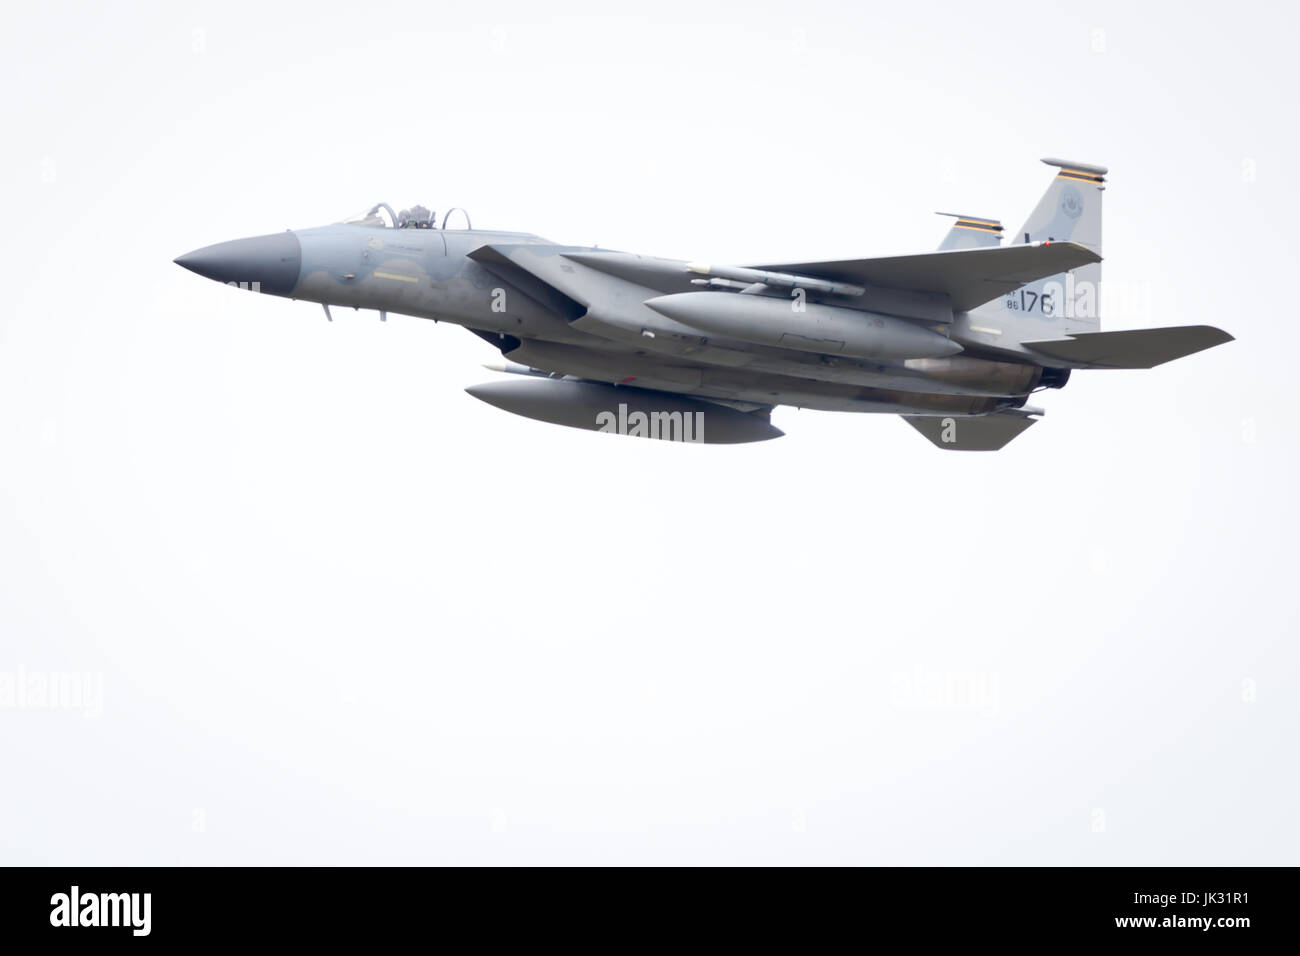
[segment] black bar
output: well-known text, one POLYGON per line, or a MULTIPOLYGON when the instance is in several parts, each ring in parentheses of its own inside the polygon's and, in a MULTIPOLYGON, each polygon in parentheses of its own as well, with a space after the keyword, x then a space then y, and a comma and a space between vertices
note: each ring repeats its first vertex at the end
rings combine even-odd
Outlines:
POLYGON ((478 937, 524 932, 535 946, 558 941, 603 940, 612 947, 643 939, 692 940, 688 927, 763 940, 813 943, 849 933, 854 944, 890 938, 908 940, 925 949, 943 940, 969 946, 1003 942, 1117 942, 1185 944, 1204 939, 1231 946, 1292 938, 1294 869, 1220 868, 847 868, 815 875, 759 870, 585 873, 492 873, 415 868, 13 868, 1 871, 0 928, 7 943, 99 942, 149 940, 206 944, 263 941, 319 942, 334 947, 344 941, 399 942, 414 932, 422 939, 450 939, 461 930, 478 937), (75 922, 117 921, 118 926, 70 925, 73 886, 79 903, 75 922))

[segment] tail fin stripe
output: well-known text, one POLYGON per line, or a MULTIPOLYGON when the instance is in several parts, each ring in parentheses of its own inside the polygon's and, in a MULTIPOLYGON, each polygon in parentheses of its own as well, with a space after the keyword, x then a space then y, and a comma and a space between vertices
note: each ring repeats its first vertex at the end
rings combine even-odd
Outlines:
POLYGON ((961 214, 939 212, 936 214, 956 220, 939 247, 940 251, 975 248, 985 248, 999 245, 1002 239, 1003 227, 999 220, 984 217, 961 214))
POLYGON ((1105 182, 1104 177, 1087 173, 1073 171, 1071 170, 1063 170, 1058 174, 1058 178, 1101 184, 1105 182))

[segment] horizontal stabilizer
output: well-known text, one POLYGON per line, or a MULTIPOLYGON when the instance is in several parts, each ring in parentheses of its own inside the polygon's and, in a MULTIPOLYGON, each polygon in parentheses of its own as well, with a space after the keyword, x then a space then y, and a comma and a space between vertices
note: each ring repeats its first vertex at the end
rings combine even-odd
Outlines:
POLYGON ((1035 423, 1039 419, 1017 412, 1005 412, 979 417, 960 417, 900 416, 940 449, 947 450, 970 451, 998 451, 1035 423))
POLYGON ((967 311, 1029 283, 1100 261, 1100 255, 1077 243, 1045 241, 1028 245, 951 250, 904 256, 822 262, 763 265, 760 269, 813 276, 848 283, 949 295, 954 311, 967 311))
POLYGON ((1233 340, 1233 336, 1217 328, 1208 326, 1185 326, 1142 330, 1106 331, 1079 333, 1063 339, 1023 342, 1025 347, 1048 356, 1074 363, 1108 368, 1139 369, 1150 368, 1233 340))

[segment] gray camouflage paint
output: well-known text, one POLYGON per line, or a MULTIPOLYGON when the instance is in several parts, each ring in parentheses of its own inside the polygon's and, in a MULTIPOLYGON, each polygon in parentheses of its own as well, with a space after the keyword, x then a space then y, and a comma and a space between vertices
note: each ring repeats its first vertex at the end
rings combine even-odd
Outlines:
MULTIPOLYGON (((555 376, 606 385, 611 402, 621 386, 681 397, 703 408, 763 416, 775 405, 904 415, 941 448, 998 448, 1036 420, 1024 408, 1031 391, 1064 385, 1070 368, 1106 365, 1107 343, 1094 315, 1051 314, 1066 273, 1011 281, 988 275, 991 302, 956 312, 944 290, 964 281, 962 301, 971 300, 984 264, 1008 262, 997 221, 961 216, 940 249, 927 257, 768 266, 761 284, 706 277, 710 268, 681 261, 555 244, 533 234, 470 229, 394 228, 373 218, 217 244, 180 257, 176 262, 207 277, 293 299, 428 318, 465 326, 497 346, 512 363, 555 376), (948 439, 947 416, 967 417, 962 438, 948 439), (806 337, 815 320, 824 347, 806 337), (865 337, 857 323, 872 323, 881 330, 865 337), (1085 349, 1070 335, 1094 332, 1085 349), (829 341, 843 329, 851 345, 829 341), (931 272, 954 275, 931 281, 931 272)), ((1015 258, 1018 263, 1083 263, 1070 270, 1070 282, 1098 283, 1104 168, 1047 160, 1060 170, 1013 244, 1042 244, 1015 258)), ((520 414, 519 395, 533 401, 542 383, 483 398, 520 414)), ((588 403, 597 390, 571 391, 588 403)), ((575 415, 556 415, 546 420, 568 424, 575 415)), ((753 276, 753 269, 731 269, 727 275, 753 276)), ((1147 341, 1159 361, 1164 345, 1147 341)))

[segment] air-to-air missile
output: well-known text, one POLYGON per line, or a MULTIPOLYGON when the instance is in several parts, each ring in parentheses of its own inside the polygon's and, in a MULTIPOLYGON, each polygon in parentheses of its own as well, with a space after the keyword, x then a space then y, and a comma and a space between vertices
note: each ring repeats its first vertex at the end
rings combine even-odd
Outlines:
POLYGON ((898 414, 941 449, 999 449, 1039 419, 1043 411, 1027 403, 1035 390, 1063 387, 1076 369, 1147 368, 1229 341, 1228 333, 1206 326, 1101 332, 1096 307, 1100 279, 1103 167, 1050 159, 1057 173, 1026 224, 1005 247, 998 220, 959 215, 936 253, 756 266, 710 265, 551 243, 529 233, 453 229, 419 205, 398 213, 382 202, 358 218, 327 226, 219 243, 179 257, 178 265, 229 285, 319 303, 329 318, 338 306, 441 320, 464 326, 499 350, 511 379, 467 388, 474 398, 525 417, 594 431, 706 444, 763 441, 783 434, 769 420, 774 406, 898 414))

